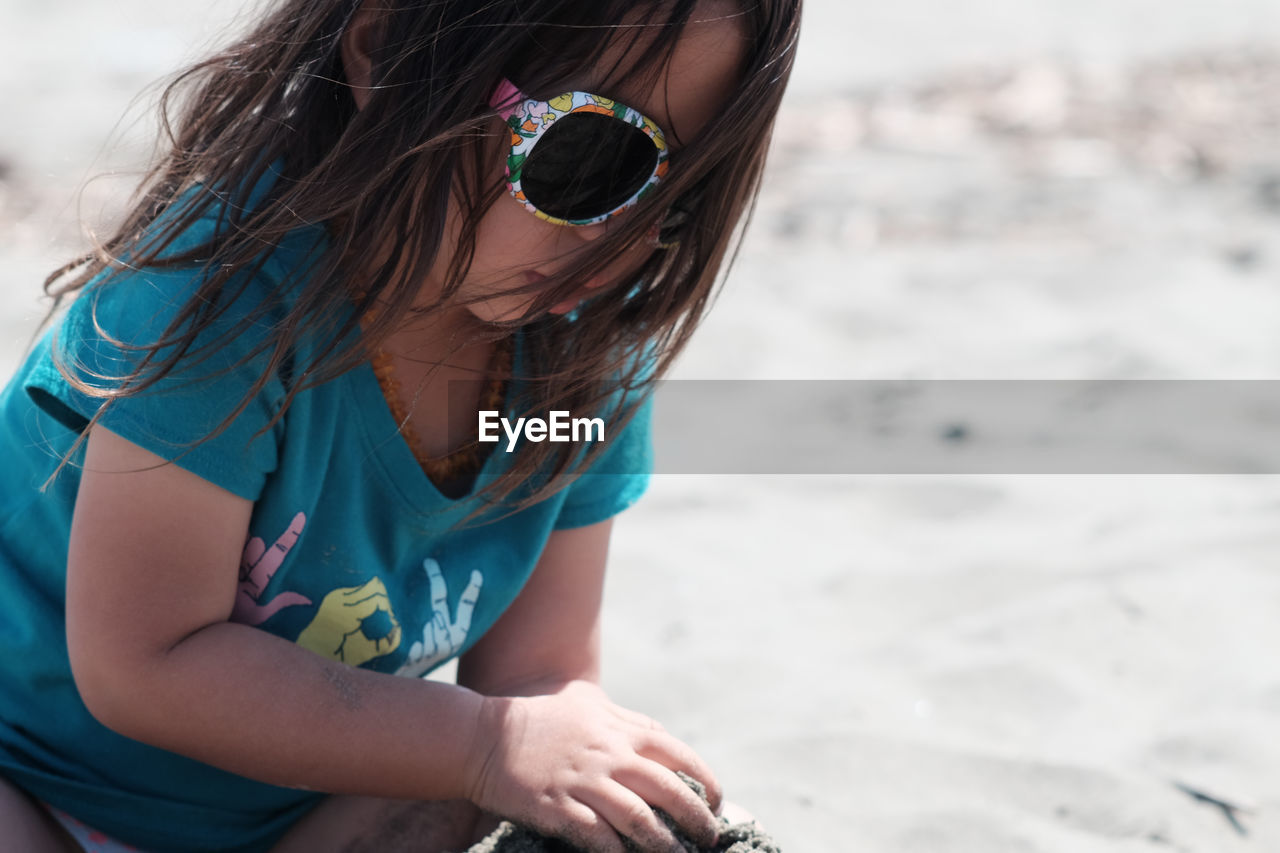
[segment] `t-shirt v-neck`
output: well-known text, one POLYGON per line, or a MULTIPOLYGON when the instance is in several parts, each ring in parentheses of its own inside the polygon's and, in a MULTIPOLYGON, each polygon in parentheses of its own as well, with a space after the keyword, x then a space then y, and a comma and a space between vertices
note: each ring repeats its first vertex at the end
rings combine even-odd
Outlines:
MULTIPOLYGON (((387 476, 394 482, 410 506, 425 510, 470 503, 483 485, 499 475, 509 467, 502 441, 485 453, 481 465, 472 475, 466 489, 459 494, 452 494, 433 479, 424 469, 405 436, 371 362, 365 362, 351 374, 351 390, 369 437, 385 456, 387 476), (393 432, 396 440, 389 438, 393 432)), ((517 384, 524 368, 523 331, 522 327, 513 332, 511 378, 505 383, 502 414, 509 414, 512 401, 518 392, 517 384)))

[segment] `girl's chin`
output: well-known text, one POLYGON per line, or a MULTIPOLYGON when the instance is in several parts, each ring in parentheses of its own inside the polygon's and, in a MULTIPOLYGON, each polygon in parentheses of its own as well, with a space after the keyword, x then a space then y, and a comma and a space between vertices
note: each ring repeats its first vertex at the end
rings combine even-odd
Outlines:
MULTIPOLYGON (((471 304, 468 308, 471 314, 478 320, 484 323, 507 323, 533 320, 538 315, 530 310, 531 302, 527 300, 523 301, 506 300, 499 298, 471 304)), ((546 309, 547 314, 563 315, 568 313, 583 302, 583 296, 574 296, 546 309)))

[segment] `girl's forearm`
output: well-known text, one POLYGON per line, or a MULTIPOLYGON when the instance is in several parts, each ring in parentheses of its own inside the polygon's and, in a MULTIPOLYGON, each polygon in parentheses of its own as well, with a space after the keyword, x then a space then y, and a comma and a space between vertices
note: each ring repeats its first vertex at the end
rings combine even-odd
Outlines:
POLYGON ((270 633, 241 624, 217 623, 199 630, 123 681, 121 692, 91 709, 109 726, 130 737, 272 785, 407 799, 448 799, 469 797, 469 769, 483 697, 463 687, 360 670, 325 658, 270 633))

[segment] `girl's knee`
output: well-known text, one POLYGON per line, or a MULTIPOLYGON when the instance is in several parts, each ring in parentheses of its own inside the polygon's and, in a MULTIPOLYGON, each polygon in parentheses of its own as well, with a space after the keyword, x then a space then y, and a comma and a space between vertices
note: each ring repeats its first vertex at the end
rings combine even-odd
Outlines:
POLYGON ((466 850, 475 841, 482 814, 471 802, 460 800, 427 802, 341 795, 335 795, 327 798, 297 823, 272 849, 271 853, 398 853, 405 850, 420 853, 466 850))

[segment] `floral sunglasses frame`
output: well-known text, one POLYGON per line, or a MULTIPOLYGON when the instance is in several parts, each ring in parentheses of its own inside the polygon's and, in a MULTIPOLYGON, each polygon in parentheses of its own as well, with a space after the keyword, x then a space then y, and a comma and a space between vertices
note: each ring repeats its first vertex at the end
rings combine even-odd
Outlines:
MULTIPOLYGON (((510 151, 504 164, 509 193, 530 212, 544 220, 557 225, 582 226, 596 224, 638 204, 662 179, 668 171, 668 146, 665 135, 656 122, 634 109, 609 98, 585 92, 576 91, 565 93, 545 101, 527 96, 508 80, 503 79, 490 99, 490 105, 505 122, 510 132, 510 151), (654 144, 656 151, 655 165, 643 184, 627 198, 611 209, 599 215, 578 219, 567 219, 548 214, 527 197, 522 182, 522 172, 526 160, 547 131, 556 122, 574 114, 595 114, 606 115, 642 131, 654 144)), ((656 241, 658 224, 650 237, 656 241)))

